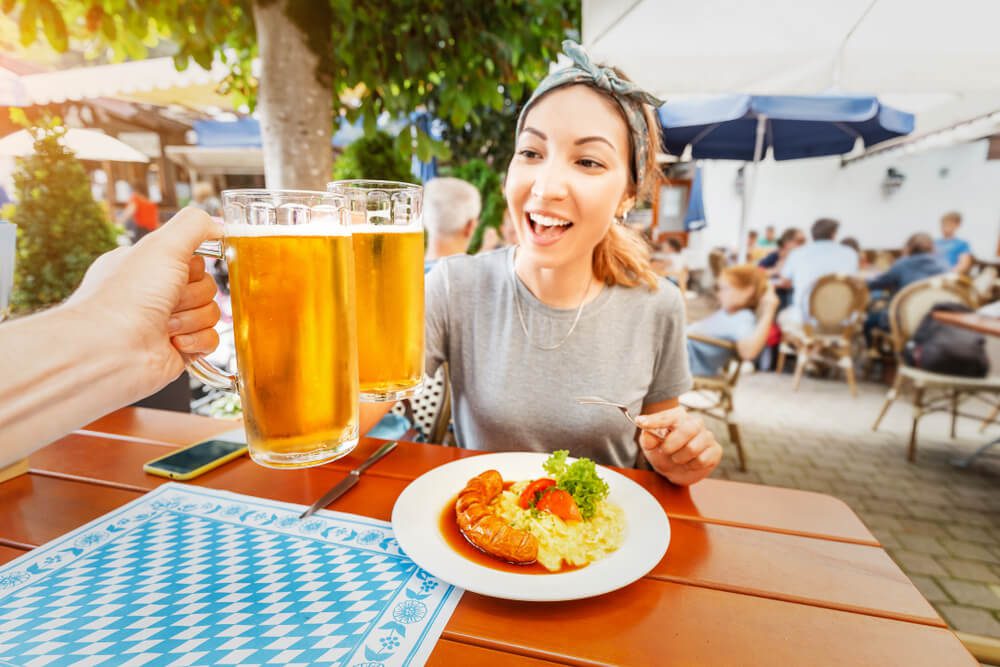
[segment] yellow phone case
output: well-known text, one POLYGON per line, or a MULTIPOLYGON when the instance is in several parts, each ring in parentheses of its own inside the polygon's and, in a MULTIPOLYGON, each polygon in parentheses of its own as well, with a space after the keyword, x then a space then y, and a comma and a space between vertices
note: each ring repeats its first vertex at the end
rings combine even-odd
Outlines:
POLYGON ((241 456, 247 452, 247 445, 245 444, 240 448, 224 456, 209 462, 201 467, 185 473, 179 473, 157 468, 152 466, 157 462, 175 455, 180 452, 197 446, 205 442, 213 440, 224 439, 218 436, 213 438, 208 438, 188 446, 170 452, 145 463, 143 469, 146 473, 180 481, 190 480, 199 476, 241 456))

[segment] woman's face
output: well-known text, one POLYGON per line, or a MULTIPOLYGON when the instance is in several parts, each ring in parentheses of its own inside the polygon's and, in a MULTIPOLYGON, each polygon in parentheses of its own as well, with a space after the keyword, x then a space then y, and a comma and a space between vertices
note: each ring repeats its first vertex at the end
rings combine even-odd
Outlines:
POLYGON ((753 295, 754 290, 753 286, 741 287, 737 287, 730 279, 725 276, 720 276, 718 284, 718 299, 722 308, 728 312, 735 312, 747 307, 753 295))
POLYGON ((585 259, 589 262, 595 247, 604 237, 615 216, 623 210, 629 187, 629 133, 625 122, 614 102, 583 85, 572 85, 552 91, 534 104, 527 113, 507 175, 505 191, 509 212, 519 239, 522 259, 540 268, 558 268, 585 259))

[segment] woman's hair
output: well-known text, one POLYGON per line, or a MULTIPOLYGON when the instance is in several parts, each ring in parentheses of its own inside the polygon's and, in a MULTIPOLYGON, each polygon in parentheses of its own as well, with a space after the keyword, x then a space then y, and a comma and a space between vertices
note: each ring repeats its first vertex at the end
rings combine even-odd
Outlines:
POLYGON ((745 264, 728 267, 722 270, 720 278, 724 278, 738 289, 753 288, 752 293, 745 307, 752 309, 756 309, 762 296, 767 292, 769 281, 767 274, 754 264, 745 264))
POLYGON ((134 179, 130 184, 131 191, 144 197, 148 197, 148 188, 146 184, 143 180, 139 179, 134 179))
MULTIPOLYGON (((649 245, 639 232, 617 222, 612 224, 604 238, 596 246, 593 257, 593 269, 595 276, 606 284, 633 287, 643 283, 656 290, 658 278, 650 264, 651 249, 649 245)), ((656 159, 658 148, 661 144, 661 134, 659 122, 651 106, 643 104, 642 108, 648 138, 644 173, 636 174, 634 167, 629 166, 629 189, 638 201, 648 201, 656 190, 662 178, 656 159)), ((582 83, 613 102, 627 128, 628 121, 618 99, 611 93, 594 85, 582 83)), ((636 149, 629 133, 629 165, 635 165, 633 153, 636 149)), ((616 68, 611 68, 622 80, 631 81, 623 72, 616 68)))

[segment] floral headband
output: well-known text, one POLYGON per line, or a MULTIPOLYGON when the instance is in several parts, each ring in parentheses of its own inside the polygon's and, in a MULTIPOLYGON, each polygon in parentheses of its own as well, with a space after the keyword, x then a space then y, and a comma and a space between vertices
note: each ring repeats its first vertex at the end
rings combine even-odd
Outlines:
POLYGON ((649 145, 649 130, 642 105, 662 106, 664 102, 644 91, 634 84, 619 77, 612 69, 595 64, 582 46, 571 40, 565 40, 562 44, 564 54, 572 61, 572 65, 551 73, 541 82, 521 111, 518 119, 517 134, 522 130, 528 109, 542 96, 556 88, 579 83, 589 84, 609 93, 622 109, 629 127, 633 155, 632 160, 633 179, 636 183, 645 171, 649 145))

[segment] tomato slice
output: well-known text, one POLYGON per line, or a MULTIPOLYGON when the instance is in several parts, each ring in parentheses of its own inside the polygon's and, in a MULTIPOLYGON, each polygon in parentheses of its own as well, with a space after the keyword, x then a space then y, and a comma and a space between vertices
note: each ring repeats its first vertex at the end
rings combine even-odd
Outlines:
POLYGON ((529 509, 537 499, 537 495, 546 489, 557 485, 554 479, 542 478, 533 481, 527 486, 521 494, 518 501, 519 506, 523 509, 529 509))
POLYGON ((566 521, 577 521, 582 520, 582 516, 577 505, 575 500, 571 494, 564 490, 556 488, 545 492, 535 506, 539 511, 548 511, 558 517, 566 521))

